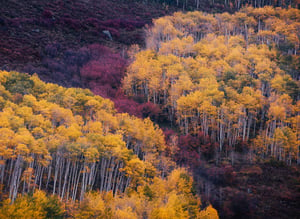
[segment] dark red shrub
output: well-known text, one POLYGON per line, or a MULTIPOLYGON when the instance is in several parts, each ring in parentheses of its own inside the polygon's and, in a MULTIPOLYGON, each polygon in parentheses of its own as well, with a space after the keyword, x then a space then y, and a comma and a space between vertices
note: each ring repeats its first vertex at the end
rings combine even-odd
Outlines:
POLYGON ((151 102, 146 102, 148 103, 144 103, 139 106, 139 109, 142 114, 143 118, 149 117, 152 121, 158 121, 162 113, 162 112, 159 106, 151 102))
POLYGON ((189 135, 180 136, 178 140, 179 152, 178 150, 177 159, 181 164, 189 165, 192 168, 194 168, 198 166, 201 163, 200 158, 200 143, 199 139, 195 136, 188 134, 189 135))
POLYGON ((139 110, 139 104, 136 102, 132 100, 125 98, 116 98, 118 99, 114 99, 115 106, 118 111, 119 112, 123 113, 127 113, 131 115, 138 116, 136 117, 142 118, 142 114, 139 110))
POLYGON ((236 173, 231 165, 225 165, 227 166, 217 167, 217 166, 206 169, 206 174, 211 181, 215 183, 213 184, 218 184, 224 186, 234 185, 237 182, 236 177, 236 173))
POLYGON ((120 87, 122 79, 124 75, 126 65, 126 61, 118 54, 114 53, 109 49, 107 47, 95 44, 84 49, 80 52, 81 56, 76 57, 83 57, 83 61, 88 59, 91 60, 80 68, 80 76, 85 86, 93 90, 96 94, 100 94, 106 97, 115 97, 119 87, 120 87))
POLYGON ((101 79, 101 84, 109 84, 113 87, 116 88, 120 85, 122 77, 123 77, 125 68, 125 60, 121 58, 118 54, 116 54, 110 53, 112 54, 108 54, 105 56, 100 56, 97 60, 93 60, 89 62, 81 68, 80 73, 81 77, 85 79, 86 80, 90 80, 101 79))
POLYGON ((114 95, 114 91, 109 84, 105 84, 103 85, 97 81, 96 81, 92 80, 94 81, 89 81, 87 84, 87 85, 91 90, 94 94, 99 95, 105 98, 108 98, 114 95))
POLYGON ((108 47, 98 44, 93 44, 91 45, 90 45, 86 48, 89 50, 90 54, 90 58, 94 60, 96 60, 100 58, 100 57, 107 56, 111 54, 112 54, 112 52, 108 47))
POLYGON ((119 84, 120 84, 124 69, 124 64, 116 55, 115 59, 112 55, 108 57, 104 57, 98 60, 94 60, 89 62, 81 68, 80 74, 83 79, 88 80, 101 80, 101 84, 110 84, 111 86, 116 88, 119 84))

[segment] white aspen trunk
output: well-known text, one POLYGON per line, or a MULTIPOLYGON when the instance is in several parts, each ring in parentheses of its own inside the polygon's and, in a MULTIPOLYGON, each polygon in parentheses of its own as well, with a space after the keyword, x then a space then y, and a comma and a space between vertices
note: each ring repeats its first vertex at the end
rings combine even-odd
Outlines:
POLYGON ((35 190, 35 188, 37 184, 39 179, 40 179, 41 169, 42 169, 41 165, 36 165, 38 166, 33 169, 37 170, 34 172, 36 173, 35 176, 33 188, 33 193, 35 190))
POLYGON ((41 190, 42 184, 43 175, 45 168, 46 167, 42 167, 42 168, 39 181, 39 190, 41 190))
POLYGON ((68 180, 67 179, 69 175, 70 163, 71 163, 69 159, 67 162, 66 170, 65 173, 63 186, 62 191, 60 197, 61 195, 61 199, 62 201, 65 193, 65 191, 66 185, 68 180))
POLYGON ((76 182, 75 181, 75 186, 73 190, 73 195, 72 197, 73 203, 76 199, 78 188, 79 183, 80 179, 80 174, 82 170, 83 172, 84 168, 83 166, 81 169, 79 164, 78 167, 78 172, 76 182))
POLYGON ((106 158, 102 158, 102 162, 103 162, 101 166, 101 182, 100 191, 103 191, 104 189, 105 174, 106 170, 107 160, 106 158))
MULTIPOLYGON (((12 175, 11 178, 10 184, 9 195, 9 199, 11 199, 13 203, 13 197, 14 191, 16 187, 16 184, 18 171, 20 159, 20 155, 18 155, 16 160, 14 169, 11 175, 12 175)), ((13 163, 13 160, 12 161, 13 163)))
POLYGON ((52 167, 51 163, 52 165, 52 160, 48 168, 48 173, 46 185, 46 190, 48 187, 49 182, 51 175, 52 167))
POLYGON ((57 154, 56 157, 56 162, 54 176, 54 181, 53 190, 52 194, 54 195, 55 193, 57 180, 59 168, 60 160, 60 158, 57 154))
POLYGON ((62 178, 62 177, 64 173, 63 169, 64 171, 65 159, 63 158, 62 157, 60 163, 59 167, 60 165, 59 172, 59 176, 58 191, 59 196, 61 193, 62 178))

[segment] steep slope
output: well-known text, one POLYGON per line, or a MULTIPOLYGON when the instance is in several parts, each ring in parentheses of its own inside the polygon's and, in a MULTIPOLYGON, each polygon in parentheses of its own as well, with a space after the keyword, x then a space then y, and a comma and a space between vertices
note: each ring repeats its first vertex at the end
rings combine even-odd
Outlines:
POLYGON ((187 171, 176 167, 174 163, 165 154, 165 141, 162 131, 148 119, 143 120, 124 114, 116 113, 112 101, 93 95, 90 91, 77 88, 65 88, 49 83, 42 82, 36 75, 32 76, 15 72, 0 71, 0 192, 2 201, 0 211, 1 218, 12 218, 16 217, 29 218, 61 217, 74 218, 98 217, 111 218, 160 218, 165 217, 178 218, 197 217, 212 211, 217 217, 217 213, 211 206, 206 210, 200 211, 201 202, 193 190, 193 180, 187 171), (69 204, 66 210, 64 203, 69 204))
POLYGON ((247 7, 233 14, 207 14, 202 12, 176 13, 172 16, 168 16, 154 20, 154 27, 147 32, 147 49, 136 53, 134 62, 129 66, 123 82, 123 88, 127 95, 145 102, 151 102, 161 109, 157 117, 165 116, 173 130, 166 130, 169 154, 181 165, 188 165, 194 171, 199 191, 217 206, 221 216, 225 218, 288 218, 298 216, 299 192, 299 109, 300 103, 299 64, 300 14, 298 9, 286 9, 269 7, 259 8, 247 7))
MULTIPOLYGON (((14 69, 32 74, 37 72, 43 80, 66 86, 89 88, 95 93, 113 100, 118 110, 142 117, 146 117, 176 131, 165 130, 167 145, 158 143, 162 148, 153 154, 151 137, 163 142, 161 131, 148 119, 143 121, 124 114, 117 114, 111 102, 102 98, 93 96, 91 92, 74 89, 67 90, 52 84, 44 85, 37 77, 22 76, 17 73, 3 73, 1 92, 2 165, 3 197, 15 199, 18 192, 31 193, 38 187, 48 192, 70 197, 73 201, 84 197, 86 191, 92 188, 117 194, 129 190, 134 193, 111 202, 110 193, 99 195, 88 194, 85 203, 69 214, 85 217, 89 215, 125 217, 140 217, 145 214, 155 217, 167 214, 174 215, 174 209, 180 209, 180 216, 186 217, 186 202, 181 202, 185 197, 166 188, 162 188, 162 197, 156 192, 159 185, 166 183, 174 187, 178 186, 157 177, 173 168, 170 157, 180 165, 188 166, 194 172, 198 191, 218 209, 222 217, 233 218, 291 218, 299 214, 299 174, 297 146, 299 139, 299 12, 295 9, 286 10, 269 7, 261 9, 247 8, 235 14, 177 13, 173 16, 156 20, 153 28, 144 33, 143 28, 154 18, 169 14, 177 9, 190 10, 197 8, 212 12, 227 11, 232 12, 249 3, 254 6, 273 5, 288 8, 289 3, 297 8, 297 1, 185 1, 116 1, 77 0, 73 1, 23 1, 9 0, 1 3, 0 14, 0 69, 14 69), (127 65, 134 60, 124 81, 124 89, 135 101, 129 99, 119 90, 127 65), (142 178, 146 172, 159 178, 154 180, 142 178), (141 50, 136 46, 129 47, 132 43, 150 49, 134 55, 141 50), (73 173, 72 183, 64 180, 64 176, 73 173), (29 95, 34 82, 38 84, 34 91, 33 98, 29 95), (45 86, 52 92, 37 93, 45 86), (131 174, 133 179, 133 185, 126 185, 131 174), (145 157, 150 157, 151 165, 145 164, 145 157), (98 184, 93 184, 93 176, 100 180, 98 184), (143 127, 141 133, 131 127, 143 127), (146 205, 152 212, 142 212, 146 205), (97 165, 102 172, 94 173, 97 165), (95 141, 102 143, 97 149, 95 141), (142 169, 130 169, 140 165, 142 169), (101 155, 97 159, 92 154, 101 155), (102 205, 109 203, 107 209, 102 205), (69 190, 63 190, 64 184, 69 190), (52 139, 54 145, 48 144, 52 139)), ((43 193, 21 197, 10 209, 9 201, 3 203, 2 212, 5 218, 28 201, 28 210, 33 210, 40 196, 44 207, 53 201, 44 198, 43 193)), ((196 203, 190 179, 184 171, 178 177, 187 179, 189 198, 196 203)), ((24 212, 17 211, 16 217, 24 212)))
POLYGON ((76 51, 81 48, 93 44, 98 44, 105 45, 117 51, 117 53, 127 50, 128 45, 135 44, 143 44, 144 39, 143 28, 145 24, 149 24, 153 18, 165 15, 165 9, 158 4, 148 4, 146 8, 142 2, 126 1, 86 1, 82 0, 72 1, 37 1, 33 0, 27 1, 21 1, 9 0, 1 2, 0 15, 0 29, 1 33, 0 56, 0 68, 30 72, 36 72, 45 80, 67 86, 75 85, 84 87, 80 80, 72 79, 72 73, 79 77, 79 71, 72 69, 68 61, 71 56, 77 58, 76 51), (63 71, 58 67, 64 68, 63 64, 70 68, 63 71), (61 65, 54 69, 51 66, 59 63, 61 65), (108 34, 102 31, 109 31, 111 38, 108 34))

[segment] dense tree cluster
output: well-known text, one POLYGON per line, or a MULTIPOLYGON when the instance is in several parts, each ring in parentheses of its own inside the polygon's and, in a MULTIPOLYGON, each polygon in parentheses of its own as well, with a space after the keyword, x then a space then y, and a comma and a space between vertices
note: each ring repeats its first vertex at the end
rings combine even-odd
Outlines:
POLYGON ((201 0, 148 0, 141 0, 146 3, 150 2, 161 3, 165 5, 170 5, 178 7, 183 9, 184 10, 201 9, 205 8, 210 7, 217 10, 232 9, 237 10, 244 6, 252 6, 256 8, 261 7, 267 6, 284 7, 293 6, 291 7, 296 7, 300 4, 299 0, 291 0, 287 1, 283 0, 201 0))
MULTIPOLYGON (((155 20, 153 28, 148 30, 147 49, 136 54, 135 61, 128 67, 128 73, 123 82, 123 88, 128 95, 143 97, 145 101, 150 101, 160 106, 163 112, 167 113, 170 121, 178 126, 182 134, 189 134, 203 138, 202 145, 210 142, 218 144, 218 151, 228 156, 236 151, 236 147, 243 141, 245 146, 242 150, 247 151, 252 159, 254 154, 258 158, 274 158, 288 163, 299 162, 299 81, 299 54, 300 24, 299 9, 283 9, 267 7, 257 9, 248 7, 232 15, 227 13, 212 15, 199 12, 179 13, 155 20)), ((230 160, 234 163, 234 155, 230 160)))
MULTIPOLYGON (((289 54, 297 54, 297 50, 299 49, 299 24, 300 20, 299 15, 299 10, 292 8, 286 9, 267 6, 263 8, 246 7, 233 14, 230 14, 226 12, 221 14, 209 14, 197 11, 185 13, 177 12, 172 16, 167 16, 154 20, 154 27, 148 30, 147 39, 147 48, 157 51, 161 48, 163 43, 168 42, 170 46, 176 44, 176 40, 180 39, 182 47, 184 47, 183 43, 189 44, 189 37, 192 37, 193 41, 197 42, 210 33, 212 33, 218 36, 225 36, 226 40, 230 36, 242 36, 246 42, 246 47, 250 44, 265 44, 271 47, 276 47, 289 54)), ((188 56, 187 51, 181 51, 181 57, 183 55, 188 56)))
POLYGON ((198 215, 213 214, 214 218, 218 218, 217 212, 211 207, 200 212, 200 202, 193 190, 192 179, 185 169, 175 169, 175 164, 165 154, 165 141, 162 131, 148 119, 142 120, 126 114, 117 113, 112 102, 99 96, 95 96, 88 90, 73 88, 65 88, 49 83, 44 83, 35 75, 31 76, 14 72, 0 71, 0 176, 2 207, 0 211, 0 217, 45 218, 59 218, 64 217, 87 218, 101 217, 110 218, 142 218, 146 216, 150 218, 179 218, 194 217, 198 215))
POLYGON ((154 177, 152 183, 146 183, 139 185, 137 189, 124 194, 113 195, 112 191, 108 192, 104 191, 100 193, 93 191, 86 193, 83 201, 79 203, 68 203, 65 206, 57 196, 46 196, 45 192, 37 190, 33 193, 18 197, 12 205, 9 200, 5 200, 0 209, 0 217, 5 218, 19 217, 26 218, 116 218, 120 219, 149 218, 176 218, 180 219, 187 218, 203 218, 218 219, 218 212, 210 205, 201 211, 199 210, 200 200, 195 196, 192 185, 193 182, 191 176, 183 169, 176 169, 165 179, 158 177, 154 177))
POLYGON ((2 160, 1 167, 1 182, 11 188, 3 188, 10 191, 10 198, 15 198, 21 181, 24 181, 23 192, 31 191, 38 187, 49 186, 50 181, 53 181, 52 189, 54 194, 58 193, 62 197, 72 195, 74 200, 78 196, 77 190, 82 191, 82 197, 87 186, 92 188, 97 176, 101 181, 100 190, 106 190, 123 191, 129 184, 129 175, 134 174, 134 170, 126 175, 127 164, 134 162, 139 162, 153 170, 153 165, 147 162, 147 158, 160 156, 164 147, 164 140, 159 129, 148 120, 141 120, 133 118, 125 114, 116 114, 111 101, 93 95, 89 90, 75 89, 68 89, 52 84, 46 84, 39 80, 37 76, 30 76, 13 72, 1 72, 1 156, 2 160), (151 136, 156 136, 154 140, 147 138, 146 132, 151 132, 151 136), (99 172, 95 165, 100 165, 104 168, 99 172), (77 188, 80 180, 83 180, 81 189, 77 188), (134 124, 142 128, 138 130, 133 129, 134 124), (23 176, 24 167, 27 175, 23 176), (119 172, 120 168, 124 168, 123 172, 119 172), (11 177, 6 177, 7 173, 11 177), (54 175, 52 179, 52 170, 54 175))
POLYGON ((96 193, 89 193, 83 203, 75 210, 75 218, 87 218, 90 216, 95 215, 99 217, 110 218, 118 218, 122 219, 127 218, 129 219, 134 218, 187 218, 209 218, 213 219, 218 218, 218 213, 210 205, 206 209, 199 212, 198 208, 200 201, 194 197, 192 186, 192 179, 183 169, 176 169, 166 179, 154 178, 153 184, 147 184, 138 187, 137 191, 132 192, 129 194, 122 197, 118 196, 113 199, 111 193, 98 194, 96 193))

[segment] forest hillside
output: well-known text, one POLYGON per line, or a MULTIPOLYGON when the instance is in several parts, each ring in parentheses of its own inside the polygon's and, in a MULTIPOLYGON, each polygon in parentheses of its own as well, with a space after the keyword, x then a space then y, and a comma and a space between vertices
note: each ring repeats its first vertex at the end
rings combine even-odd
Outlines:
POLYGON ((151 117, 164 127, 171 154, 178 164, 187 165, 192 169, 199 182, 198 189, 217 206, 222 217, 257 217, 266 213, 270 216, 276 211, 276 216, 294 215, 300 210, 296 207, 299 202, 299 130, 300 125, 299 108, 299 72, 300 61, 299 56, 300 16, 299 9, 285 9, 266 6, 262 8, 246 7, 235 13, 210 14, 196 11, 187 13, 177 12, 172 16, 167 16, 154 20, 154 26, 147 31, 146 49, 136 53, 123 81, 123 89, 126 94, 141 102, 150 102, 160 109, 151 117), (285 211, 287 207, 295 206, 295 212, 285 211), (265 209, 265 202, 270 202, 271 210, 265 209), (267 188, 273 195, 264 195, 267 188), (262 206, 258 210, 257 205, 262 206))
POLYGON ((165 141, 162 131, 148 119, 143 120, 124 114, 116 113, 112 102, 99 96, 95 96, 88 90, 73 88, 64 88, 57 85, 44 83, 36 75, 32 76, 15 72, 6 72, 2 71, 0 75, 1 88, 0 136, 1 166, 1 197, 3 201, 0 211, 1 218, 22 217, 22 218, 65 217, 84 218, 88 217, 125 218, 164 218, 165 216, 174 218, 201 217, 201 215, 212 214, 218 217, 217 212, 210 205, 206 210, 200 211, 200 200, 193 190, 193 180, 187 171, 181 168, 176 168, 175 163, 165 156, 165 141))
POLYGON ((104 1, 89 0, 63 1, 21 1, 9 0, 1 3, 0 16, 0 121, 0 218, 9 218, 220 218, 296 218, 300 213, 300 135, 300 55, 300 18, 299 1, 244 1, 136 0, 124 1, 120 0, 104 1))

